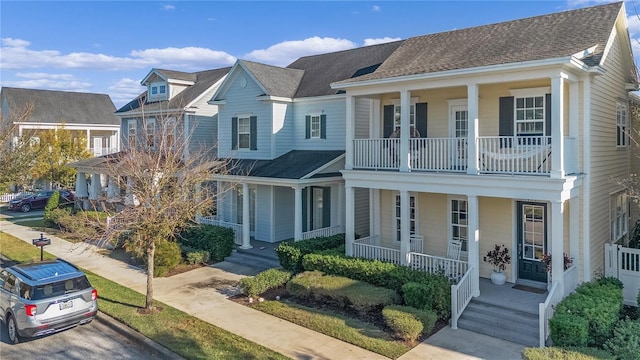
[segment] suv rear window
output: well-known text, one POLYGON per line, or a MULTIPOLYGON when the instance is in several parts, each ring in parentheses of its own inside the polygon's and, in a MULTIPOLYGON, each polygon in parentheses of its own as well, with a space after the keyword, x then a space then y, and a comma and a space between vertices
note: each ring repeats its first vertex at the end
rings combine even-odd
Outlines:
POLYGON ((20 296, 26 299, 37 300, 55 297, 70 293, 87 289, 91 287, 90 283, 85 276, 78 277, 64 281, 53 282, 49 284, 39 285, 33 287, 22 282, 20 289, 20 296))

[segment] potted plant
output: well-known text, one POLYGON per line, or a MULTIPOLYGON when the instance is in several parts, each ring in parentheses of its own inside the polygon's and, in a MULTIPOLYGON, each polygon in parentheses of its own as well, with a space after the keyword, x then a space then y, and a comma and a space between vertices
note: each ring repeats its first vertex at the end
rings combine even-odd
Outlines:
POLYGON ((506 280, 506 274, 504 274, 504 270, 506 269, 506 265, 511 264, 511 256, 509 253, 509 249, 504 245, 495 244, 494 249, 490 250, 484 258, 484 261, 490 263, 494 267, 491 277, 492 284, 501 285, 505 284, 506 280))

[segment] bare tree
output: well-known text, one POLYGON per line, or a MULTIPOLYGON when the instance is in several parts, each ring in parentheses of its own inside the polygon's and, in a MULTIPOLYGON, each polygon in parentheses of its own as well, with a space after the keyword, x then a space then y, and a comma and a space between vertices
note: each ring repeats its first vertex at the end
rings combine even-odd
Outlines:
POLYGON ((12 184, 23 184, 29 181, 30 176, 29 172, 34 163, 36 151, 33 140, 33 131, 29 131, 23 132, 20 137, 16 123, 23 122, 31 116, 34 107, 34 103, 28 103, 22 107, 15 109, 9 114, 0 113, 0 170, 0 190, 6 190, 12 184))

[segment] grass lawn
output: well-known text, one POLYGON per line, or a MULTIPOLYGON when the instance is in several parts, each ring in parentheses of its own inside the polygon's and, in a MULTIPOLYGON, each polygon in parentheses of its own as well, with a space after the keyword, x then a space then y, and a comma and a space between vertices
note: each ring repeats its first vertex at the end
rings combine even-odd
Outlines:
MULTIPOLYGON (((145 304, 145 296, 137 292, 92 273, 86 272, 89 279, 99 294, 99 306, 100 310, 187 359, 289 359, 283 355, 210 324, 159 302, 155 304, 163 309, 154 315, 142 315, 138 311, 145 304)), ((26 261, 38 260, 40 256, 39 249, 23 241, 0 231, 0 253, 10 259, 21 262, 26 261)), ((56 257, 45 252, 45 259, 52 259, 56 257)))

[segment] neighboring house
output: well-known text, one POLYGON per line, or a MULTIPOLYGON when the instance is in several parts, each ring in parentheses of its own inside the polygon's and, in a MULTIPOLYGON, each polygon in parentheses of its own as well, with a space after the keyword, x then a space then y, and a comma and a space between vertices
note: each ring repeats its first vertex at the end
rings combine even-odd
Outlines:
POLYGON ((12 120, 15 126, 15 137, 20 138, 24 136, 38 138, 38 131, 50 129, 57 129, 63 127, 79 136, 86 139, 88 148, 97 156, 105 155, 119 151, 120 122, 114 114, 115 107, 109 96, 105 94, 100 94, 60 91, 30 89, 3 87, 0 91, 0 99, 3 121, 12 120), (32 108, 25 118, 21 116, 26 108, 32 108))
MULTIPOLYGON (((238 60, 209 103, 219 106, 218 123, 218 157, 231 160, 228 174, 213 176, 221 190, 217 203, 217 223, 235 228, 237 242, 244 248, 251 248, 251 239, 269 242, 276 242, 288 239, 298 240, 320 236, 332 235, 344 231, 344 195, 343 180, 340 171, 344 168, 345 128, 345 94, 330 88, 330 83, 356 77, 373 72, 402 42, 395 42, 344 51, 301 58, 285 68, 238 60)), ((368 215, 363 211, 360 223, 353 230, 369 233, 368 215)), ((367 209, 368 191, 357 192, 356 202, 367 209)), ((356 105, 363 107, 362 113, 369 112, 370 102, 366 100, 356 105)))
MULTIPOLYGON (((183 156, 209 156, 213 158, 217 156, 217 106, 207 103, 231 68, 222 68, 191 73, 170 70, 152 69, 140 83, 147 87, 146 91, 115 112, 122 143, 122 153, 134 146, 139 149, 152 149, 157 146, 161 136, 168 138, 174 137, 172 141, 185 143, 183 156), (165 133, 167 128, 171 129, 171 133, 165 133)), ((79 171, 76 186, 76 197, 97 200, 106 189, 109 202, 126 202, 129 197, 121 198, 121 193, 127 190, 118 188, 117 183, 110 174, 106 164, 117 160, 121 153, 78 162, 71 164, 79 171), (88 184, 85 174, 91 174, 92 181, 88 184)))
POLYGON ((454 295, 453 325, 471 297, 480 295, 479 278, 489 278, 493 269, 482 257, 498 243, 510 248, 514 261, 506 268, 507 282, 550 288, 546 312, 581 282, 591 280, 604 269, 604 243, 625 239, 629 230, 629 203, 624 189, 611 179, 630 174, 629 115, 629 92, 639 89, 623 2, 604 5, 407 39, 372 73, 334 83, 331 88, 346 91, 346 137, 345 180, 347 255, 381 257, 395 249, 394 260, 418 269, 445 257, 451 240, 462 241, 461 275, 466 273, 454 295), (367 189, 371 193, 370 211, 371 236, 355 240, 358 209, 354 206, 356 189, 367 189), (357 103, 365 99, 374 104, 368 117, 359 113, 357 103), (552 255, 552 270, 549 277, 541 260, 544 254, 552 255), (564 270, 563 252, 573 259, 573 265, 564 270), (423 239, 416 252, 411 240, 423 239), (419 129, 421 139, 408 135, 419 129), (400 129, 398 139, 390 136, 396 129, 400 129))

